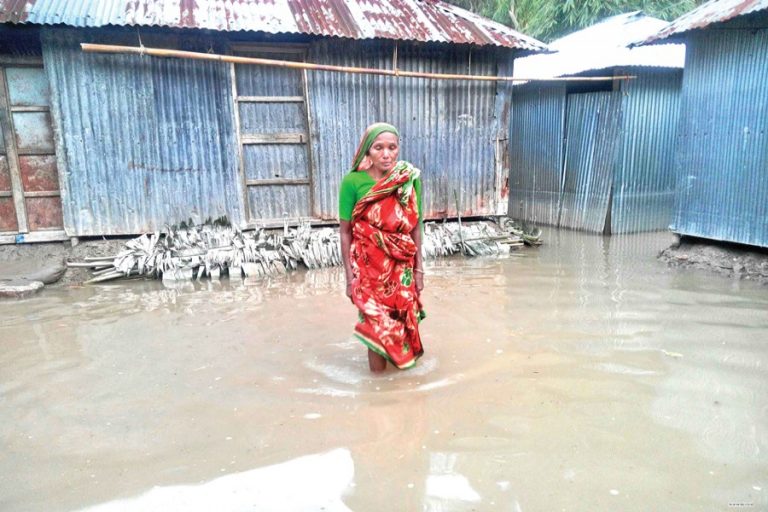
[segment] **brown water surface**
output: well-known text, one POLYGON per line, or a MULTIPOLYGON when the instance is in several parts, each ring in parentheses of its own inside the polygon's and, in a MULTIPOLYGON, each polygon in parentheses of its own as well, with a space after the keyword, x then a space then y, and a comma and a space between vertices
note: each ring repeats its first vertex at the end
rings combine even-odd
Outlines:
POLYGON ((0 303, 0 511, 348 511, 631 511, 768 510, 768 287, 694 271, 666 267, 653 256, 672 241, 668 235, 638 235, 612 238, 553 231, 545 233, 546 245, 501 259, 449 259, 428 263, 424 301, 429 315, 422 328, 427 353, 414 370, 373 376, 367 370, 365 349, 349 337, 357 314, 344 296, 340 269, 312 271, 253 282, 208 281, 166 289, 161 282, 127 282, 103 286, 51 289, 32 299, 0 303))

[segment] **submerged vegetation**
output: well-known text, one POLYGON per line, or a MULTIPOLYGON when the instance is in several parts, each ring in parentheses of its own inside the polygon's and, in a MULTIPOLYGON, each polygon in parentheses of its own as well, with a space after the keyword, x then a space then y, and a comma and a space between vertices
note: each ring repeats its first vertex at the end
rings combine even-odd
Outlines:
MULTIPOLYGON (((97 283, 127 277, 149 277, 167 280, 191 280, 206 277, 217 278, 224 274, 237 278, 280 274, 303 267, 310 269, 337 266, 342 264, 338 229, 329 227, 313 228, 307 221, 292 229, 286 225, 282 230, 265 230, 241 231, 222 219, 210 220, 197 226, 190 220, 169 226, 166 233, 144 234, 128 241, 117 255, 85 258, 83 262, 69 262, 68 266, 90 268, 93 274, 88 283, 97 283)), ((509 253, 510 249, 524 244, 535 245, 539 243, 540 232, 519 226, 506 217, 500 219, 469 222, 435 222, 424 225, 423 249, 425 257, 432 258, 460 253, 467 256, 490 256, 509 253)))

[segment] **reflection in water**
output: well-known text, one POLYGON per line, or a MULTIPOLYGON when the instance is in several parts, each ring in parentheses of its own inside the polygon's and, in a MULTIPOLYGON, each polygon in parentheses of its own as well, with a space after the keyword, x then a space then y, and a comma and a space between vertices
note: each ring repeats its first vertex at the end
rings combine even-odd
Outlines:
POLYGON ((430 457, 430 473, 426 481, 426 502, 428 510, 447 510, 458 503, 467 502, 481 502, 481 497, 471 485, 466 476, 458 473, 456 466, 459 458, 457 453, 433 453, 430 457))
POLYGON ((553 231, 544 234, 547 245, 498 259, 448 259, 429 262, 424 301, 428 316, 422 331, 427 352, 413 371, 369 374, 364 348, 350 336, 357 314, 344 295, 341 269, 301 272, 255 281, 203 281, 167 287, 156 281, 133 281, 100 286, 50 289, 31 299, 0 303, 0 444, 0 511, 179 508, 289 510, 304 510, 324 503, 327 510, 676 510, 728 510, 728 503, 753 503, 754 510, 768 507, 768 375, 768 293, 765 287, 660 264, 654 255, 672 241, 668 235, 602 236, 553 231))
POLYGON ((348 449, 337 449, 323 454, 305 456, 282 463, 239 473, 229 474, 201 484, 156 487, 137 497, 115 501, 87 508, 83 512, 165 512, 176 510, 208 512, 217 510, 238 511, 262 510, 267 511, 350 511, 340 499, 354 478, 354 467, 348 449))

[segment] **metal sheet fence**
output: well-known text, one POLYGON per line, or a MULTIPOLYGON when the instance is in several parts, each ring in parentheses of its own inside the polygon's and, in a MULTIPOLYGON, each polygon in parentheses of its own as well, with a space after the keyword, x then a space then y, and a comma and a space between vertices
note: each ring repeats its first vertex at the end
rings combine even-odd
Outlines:
POLYGON ((53 102, 52 110, 56 119, 58 146, 66 150, 58 156, 62 171, 62 193, 65 228, 70 236, 127 234, 162 229, 166 224, 189 218, 196 220, 227 215, 236 225, 242 222, 235 136, 232 126, 232 99, 228 65, 172 59, 152 59, 139 56, 84 54, 78 47, 84 36, 65 29, 47 29, 42 32, 44 62, 51 84, 53 102))
POLYGON ((542 225, 557 225, 558 216, 563 156, 564 123, 565 109, 565 87, 561 85, 540 86, 526 85, 513 88, 513 103, 510 133, 510 178, 509 213, 511 217, 542 225))
MULTIPOLYGON (((378 76, 315 72, 308 75, 312 149, 315 168, 314 215, 331 219, 337 218, 337 197, 340 180, 347 171, 365 126, 377 121, 386 121, 398 126, 401 133, 401 158, 412 162, 423 171, 425 217, 456 216, 455 192, 459 200, 458 211, 463 215, 479 215, 495 213, 502 192, 497 189, 495 155, 497 139, 507 139, 506 128, 499 130, 498 120, 509 105, 507 86, 498 89, 507 98, 497 101, 497 84, 491 83, 407 79, 378 76)), ((432 45, 400 45, 398 52, 398 68, 411 71, 496 75, 498 58, 496 51, 432 45)), ((393 43, 319 41, 310 48, 308 61, 348 66, 392 68, 393 43)))
POLYGON ((691 33, 687 41, 687 54, 681 105, 679 148, 675 164, 678 179, 673 230, 678 233, 747 244, 768 247, 768 106, 768 28, 757 30, 713 30, 691 33))
POLYGON ((621 145, 614 179, 611 218, 611 233, 627 233, 668 229, 672 220, 675 182, 673 166, 678 122, 682 70, 637 68, 626 71, 638 77, 634 80, 622 82, 622 103, 623 107, 621 145))
POLYGON ((558 226, 594 232, 604 232, 608 210, 621 122, 621 104, 619 94, 612 92, 594 92, 590 93, 568 94, 567 99, 566 142, 563 184, 558 226))

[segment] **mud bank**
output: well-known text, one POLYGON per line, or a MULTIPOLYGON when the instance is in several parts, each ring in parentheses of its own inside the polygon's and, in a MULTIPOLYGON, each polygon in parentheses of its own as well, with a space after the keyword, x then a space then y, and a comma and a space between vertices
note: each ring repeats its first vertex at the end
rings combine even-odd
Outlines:
MULTIPOLYGON (((62 263, 66 260, 81 260, 88 257, 114 255, 121 250, 127 238, 115 238, 84 241, 74 246, 69 242, 57 242, 45 243, 0 245, 0 272, 5 267, 16 266, 20 265, 28 269, 42 268, 62 263)), ((89 278, 88 269, 74 268, 69 268, 58 281, 46 286, 66 286, 74 284, 80 284, 89 278)))
POLYGON ((759 282, 768 286, 768 252, 746 246, 708 241, 687 237, 683 237, 659 254, 659 259, 673 266, 686 267, 707 270, 735 278, 759 282))

